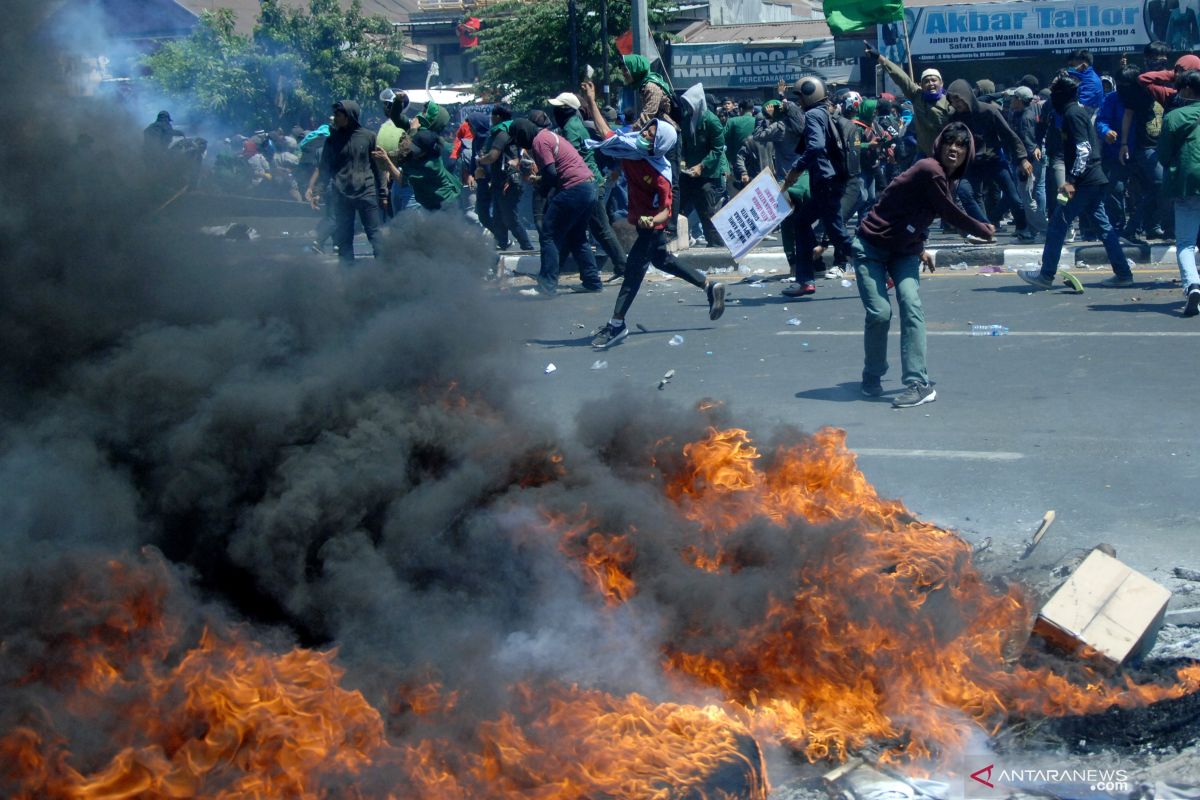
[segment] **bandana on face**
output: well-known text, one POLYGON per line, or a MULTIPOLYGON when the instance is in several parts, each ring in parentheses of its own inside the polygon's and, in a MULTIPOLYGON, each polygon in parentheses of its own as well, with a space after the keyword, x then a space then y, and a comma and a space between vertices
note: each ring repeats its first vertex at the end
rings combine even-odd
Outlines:
POLYGON ((925 91, 921 91, 922 98, 931 104, 934 104, 944 96, 944 89, 940 89, 935 92, 925 91))

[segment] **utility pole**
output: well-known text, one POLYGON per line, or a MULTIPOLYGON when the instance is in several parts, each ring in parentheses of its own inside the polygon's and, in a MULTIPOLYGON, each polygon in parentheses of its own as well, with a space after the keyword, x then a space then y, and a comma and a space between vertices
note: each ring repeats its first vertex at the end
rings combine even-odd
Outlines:
POLYGON ((578 67, 577 18, 576 0, 568 0, 569 51, 569 67, 570 77, 567 85, 574 87, 579 81, 581 76, 578 67))
POLYGON ((610 98, 609 75, 609 40, 607 16, 607 0, 600 0, 600 31, 602 50, 602 58, 601 67, 602 73, 601 84, 601 91, 605 104, 609 103, 610 98))

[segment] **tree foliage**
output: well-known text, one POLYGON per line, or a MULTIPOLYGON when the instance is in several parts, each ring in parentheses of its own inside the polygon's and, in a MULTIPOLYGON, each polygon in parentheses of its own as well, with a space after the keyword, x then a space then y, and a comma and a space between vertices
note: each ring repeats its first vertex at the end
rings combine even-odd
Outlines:
MULTIPOLYGON (((514 104, 540 106, 545 98, 576 89, 583 75, 569 75, 569 33, 567 0, 517 0, 488 7, 480 16, 483 23, 479 36, 478 61, 481 87, 498 90, 511 97, 514 104)), ((581 71, 588 63, 599 72, 601 65, 600 0, 576 0, 578 66, 581 71)), ((630 28, 631 8, 630 0, 609 0, 607 12, 610 76, 619 79, 620 56, 613 41, 630 28)), ((652 28, 665 23, 671 4, 666 0, 650 0, 649 15, 652 28)))
POLYGON ((277 0, 262 0, 260 17, 251 37, 236 33, 234 15, 227 9, 203 13, 195 30, 187 39, 166 44, 144 60, 153 83, 191 109, 241 129, 269 128, 312 123, 327 116, 330 103, 344 98, 370 102, 384 86, 392 85, 400 75, 403 37, 386 18, 365 16, 357 0, 344 11, 336 0, 310 0, 308 10, 288 8, 277 0))

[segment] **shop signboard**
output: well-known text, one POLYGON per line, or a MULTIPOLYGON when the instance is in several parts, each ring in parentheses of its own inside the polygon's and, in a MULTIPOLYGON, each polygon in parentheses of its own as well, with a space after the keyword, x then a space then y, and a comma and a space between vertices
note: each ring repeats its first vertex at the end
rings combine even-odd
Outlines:
POLYGON ((671 49, 673 84, 681 89, 698 82, 708 89, 757 89, 774 86, 781 79, 790 83, 804 76, 816 76, 829 83, 858 83, 860 62, 854 58, 839 58, 835 55, 833 38, 826 37, 802 42, 737 44, 727 43, 697 44, 674 44, 671 49))
MULTIPOLYGON (((1071 0, 1035 0, 1031 2, 1002 2, 918 7, 906 9, 913 58, 925 61, 953 61, 1015 57, 1043 54, 1064 55, 1076 49, 1087 48, 1093 53, 1138 52, 1151 40, 1146 9, 1161 0, 1094 0, 1075 2, 1071 0)), ((879 41, 880 51, 899 64, 905 59, 902 27, 899 22, 880 26, 879 41)), ((1183 42, 1175 50, 1189 50, 1196 42, 1183 42)))

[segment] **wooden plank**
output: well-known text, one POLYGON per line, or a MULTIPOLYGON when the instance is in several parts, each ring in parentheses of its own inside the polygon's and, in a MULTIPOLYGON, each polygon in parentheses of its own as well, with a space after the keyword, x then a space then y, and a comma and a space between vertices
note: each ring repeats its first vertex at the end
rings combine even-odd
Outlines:
POLYGON ((1034 535, 1020 559, 1023 560, 1029 557, 1036 548, 1055 519, 1057 513, 1053 510, 1049 510, 1044 515, 1039 526, 1034 535))

